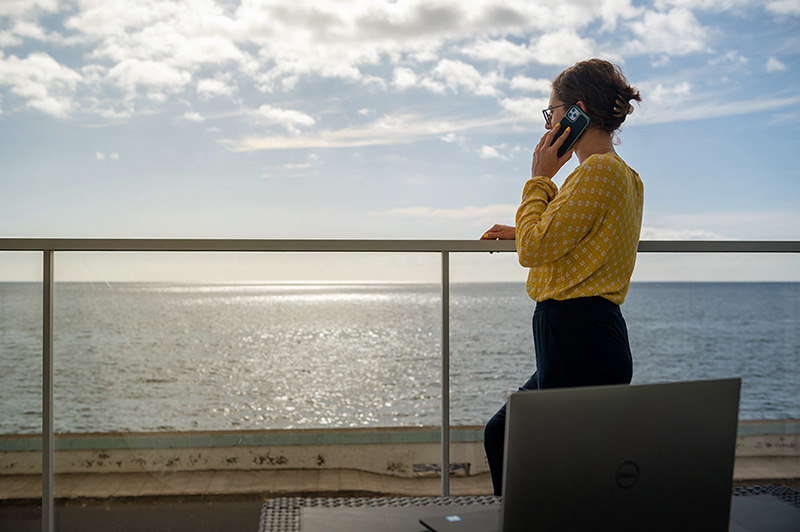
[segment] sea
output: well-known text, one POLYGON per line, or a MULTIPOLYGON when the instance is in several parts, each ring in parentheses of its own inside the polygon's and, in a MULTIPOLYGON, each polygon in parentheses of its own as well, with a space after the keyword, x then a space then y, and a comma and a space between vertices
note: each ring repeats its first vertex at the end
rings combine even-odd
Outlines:
MULTIPOLYGON (((55 293, 54 367, 55 431, 64 433, 243 430, 315 428, 430 426, 441 425, 441 287, 437 284, 247 284, 57 283, 55 293)), ((634 360, 633 384, 733 377, 742 378, 740 420, 800 419, 800 283, 633 283, 622 309, 627 322, 634 360)), ((534 305, 521 283, 464 283, 450 287, 450 421, 453 426, 482 425, 536 369, 530 325, 534 305)), ((0 283, 0 435, 41 432, 42 332, 42 284, 33 283, 0 283)))

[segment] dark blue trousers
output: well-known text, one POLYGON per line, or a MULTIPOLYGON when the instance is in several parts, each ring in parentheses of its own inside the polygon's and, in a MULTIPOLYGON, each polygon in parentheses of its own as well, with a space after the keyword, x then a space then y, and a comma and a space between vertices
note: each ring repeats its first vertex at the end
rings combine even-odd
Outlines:
MULTIPOLYGON (((532 320, 533 336, 536 360, 536 371, 519 390, 523 390, 620 384, 629 384, 632 377, 632 360, 626 324, 618 305, 604 298, 598 296, 560 301, 548 300, 537 303, 532 320)), ((484 446, 490 470, 495 495, 501 495, 506 405, 501 408, 489 421, 484 429, 484 446)))

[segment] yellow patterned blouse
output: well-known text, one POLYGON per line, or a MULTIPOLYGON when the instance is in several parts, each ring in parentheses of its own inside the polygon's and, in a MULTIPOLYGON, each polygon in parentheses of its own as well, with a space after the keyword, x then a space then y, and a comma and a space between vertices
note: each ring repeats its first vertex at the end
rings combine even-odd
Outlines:
POLYGON ((615 154, 597 154, 589 157, 567 177, 560 192, 551 179, 546 177, 534 177, 526 183, 521 204, 516 215, 516 244, 520 265, 530 268, 526 289, 533 300, 540 301, 551 299, 561 300, 580 297, 602 296, 617 304, 622 304, 627 293, 635 263, 643 211, 643 185, 639 175, 615 154))

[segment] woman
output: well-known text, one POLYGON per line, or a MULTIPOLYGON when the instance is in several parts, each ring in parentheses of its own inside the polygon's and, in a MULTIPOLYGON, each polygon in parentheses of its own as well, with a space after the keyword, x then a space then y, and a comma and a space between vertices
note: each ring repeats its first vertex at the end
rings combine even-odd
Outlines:
MULTIPOLYGON (((614 135, 632 109, 631 100, 641 101, 638 91, 629 85, 619 68, 603 60, 594 59, 578 63, 562 72, 554 79, 548 109, 544 110, 547 131, 534 149, 531 178, 525 185, 521 204, 516 215, 516 227, 495 224, 481 239, 515 239, 520 263, 530 269, 526 289, 537 303, 532 320, 537 372, 520 389, 537 389, 631 383, 632 363, 626 325, 619 308, 627 293, 635 263, 643 209, 643 186, 638 174, 621 159, 614 149, 614 135), (574 104, 589 116, 590 124, 570 150, 559 158, 557 152, 568 136, 566 131, 552 143, 560 127, 559 122, 574 104), (560 192, 551 179, 575 152, 580 165, 566 178, 560 192)), ((501 495, 505 412, 505 404, 485 426, 484 442, 495 494, 501 495)))

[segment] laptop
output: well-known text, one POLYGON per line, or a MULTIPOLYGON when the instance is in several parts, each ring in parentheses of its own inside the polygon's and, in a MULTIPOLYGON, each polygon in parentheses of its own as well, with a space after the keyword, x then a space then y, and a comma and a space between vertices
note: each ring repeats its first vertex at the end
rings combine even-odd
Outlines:
POLYGON ((681 530, 728 531, 729 525, 741 379, 718 380, 627 386, 611 386, 514 392, 508 399, 502 495, 500 509, 457 511, 420 519, 420 523, 433 532, 494 532, 596 530, 635 531, 681 530))

